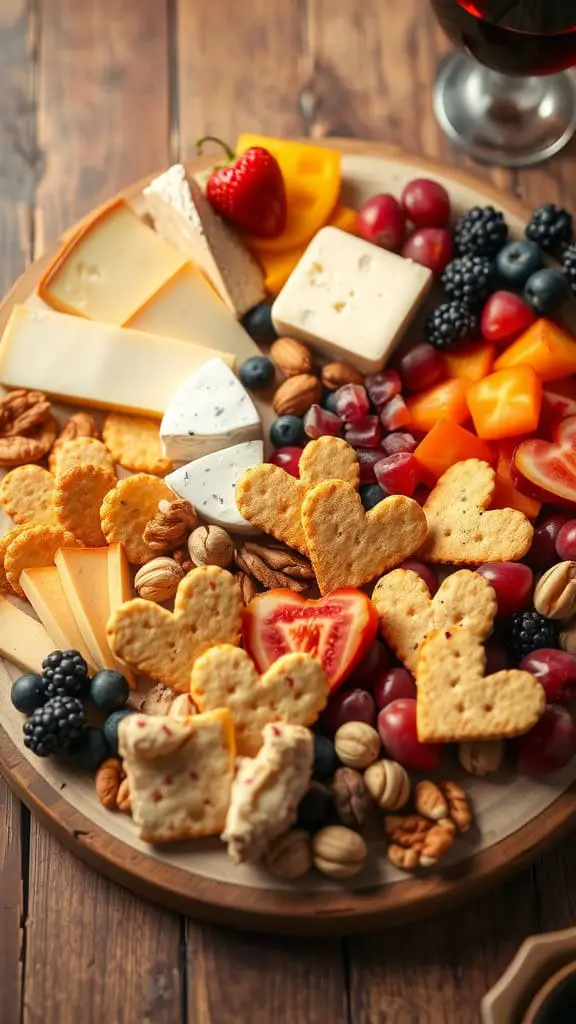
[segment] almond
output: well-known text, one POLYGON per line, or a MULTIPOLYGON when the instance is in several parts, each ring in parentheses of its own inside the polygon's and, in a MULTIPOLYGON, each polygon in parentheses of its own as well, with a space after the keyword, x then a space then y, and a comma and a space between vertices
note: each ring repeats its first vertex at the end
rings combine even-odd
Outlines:
POLYGON ((312 405, 320 401, 322 390, 321 382, 311 374, 299 374, 285 380, 276 391, 273 402, 273 408, 277 415, 304 415, 312 405))
POLYGON ((321 379, 324 386, 330 390, 336 390, 344 385, 352 383, 361 385, 364 381, 363 375, 355 368, 340 362, 332 362, 322 367, 321 374, 321 379))
POLYGON ((312 370, 313 362, 311 351, 299 341, 287 338, 280 338, 271 345, 270 352, 270 357, 282 373, 288 378, 301 374, 307 374, 312 370))

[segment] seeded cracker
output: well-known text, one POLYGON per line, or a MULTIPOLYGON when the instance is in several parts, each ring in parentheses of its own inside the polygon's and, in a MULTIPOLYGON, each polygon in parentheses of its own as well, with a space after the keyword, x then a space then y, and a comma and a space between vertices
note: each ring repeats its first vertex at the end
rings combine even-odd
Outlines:
POLYGON ((538 722, 545 709, 545 693, 543 688, 531 674, 518 670, 507 670, 485 677, 486 656, 482 641, 470 630, 457 628, 453 630, 440 630, 431 634, 420 648, 416 676, 418 689, 417 706, 417 727, 419 740, 423 742, 451 742, 491 740, 510 738, 528 731, 538 722))
POLYGON ((140 674, 144 674, 180 692, 188 692, 191 669, 196 659, 214 644, 225 643, 236 644, 240 643, 240 631, 242 604, 239 586, 232 574, 215 566, 205 566, 191 571, 179 584, 176 594, 173 614, 151 601, 136 599, 126 602, 111 615, 107 628, 107 636, 110 647, 114 654, 140 674))
POLYGON ((148 418, 117 413, 111 413, 106 418, 103 428, 103 439, 115 462, 134 472, 143 472, 163 476, 171 471, 173 464, 163 456, 158 421, 148 418))
POLYGON ((193 700, 203 713, 220 707, 228 707, 234 721, 238 754, 255 757, 262 745, 262 731, 265 725, 278 721, 303 726, 312 725, 326 704, 329 693, 329 683, 320 662, 308 654, 294 653, 281 656, 261 678, 245 650, 226 644, 213 647, 195 662, 191 675, 190 690, 193 700))
POLYGON ((484 511, 489 508, 495 488, 495 472, 487 463, 473 459, 457 463, 444 473, 427 499, 424 510, 428 525, 428 537, 421 553, 423 559, 436 563, 479 563, 491 561, 516 561, 522 558, 530 548, 533 536, 533 528, 526 516, 519 511, 511 509, 484 511))
POLYGON ((99 465, 85 465, 73 468, 57 477, 54 500, 55 512, 60 525, 74 534, 79 541, 86 546, 105 546, 106 540, 102 531, 100 519, 100 509, 105 496, 117 484, 114 471, 99 465))
POLYGON ((24 598, 24 593, 19 584, 19 578, 24 569, 53 565, 56 550, 63 547, 75 547, 80 546, 72 533, 59 526, 42 523, 35 525, 29 525, 20 528, 18 534, 11 539, 6 549, 4 563, 7 579, 17 595, 24 598))
POLYGON ((6 474, 0 486, 0 503, 7 515, 11 517, 16 524, 35 523, 54 520, 53 500, 54 496, 54 478, 47 470, 35 464, 15 468, 6 474))
POLYGON ((349 484, 334 479, 320 484, 307 493, 302 506, 302 524, 321 595, 343 586, 359 587, 396 566, 416 552, 422 545, 426 537, 426 519, 418 503, 404 496, 390 496, 365 513, 358 492, 349 484))
POLYGON ((491 631, 497 608, 496 596, 493 588, 482 575, 468 570, 457 571, 446 579, 431 600, 427 585, 417 573, 401 569, 397 569, 379 580, 371 597, 379 616, 381 635, 408 669, 413 672, 416 668, 418 649, 428 634, 438 629, 449 629, 458 625, 471 630, 483 641, 491 631))
POLYGON ((83 465, 99 465, 114 471, 114 461, 103 443, 94 437, 79 436, 70 440, 59 442, 54 448, 49 457, 49 468, 54 475, 61 475, 73 468, 83 465))
POLYGON ((5 567, 5 560, 7 548, 12 541, 26 530, 30 528, 31 524, 23 524, 13 528, 0 537, 0 593, 14 593, 13 589, 7 577, 5 567))
POLYGON ((104 498, 100 513, 102 531, 108 543, 123 543, 128 559, 133 564, 142 565, 156 556, 142 538, 146 525, 158 511, 158 503, 162 500, 173 501, 174 494, 163 481, 151 475, 137 474, 120 481, 104 498))

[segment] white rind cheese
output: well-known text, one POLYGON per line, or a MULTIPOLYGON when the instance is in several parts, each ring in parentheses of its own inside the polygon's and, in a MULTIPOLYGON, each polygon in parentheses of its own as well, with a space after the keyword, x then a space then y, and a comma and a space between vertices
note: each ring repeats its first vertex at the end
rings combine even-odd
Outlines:
POLYGON ((263 441, 250 441, 207 455, 176 470, 165 478, 165 482, 179 497, 192 503, 200 515, 206 522, 220 526, 234 533, 251 534, 260 532, 241 516, 236 506, 235 495, 236 484, 246 470, 262 463, 263 459, 263 441))
POLYGON ((262 425, 253 401, 236 376, 221 359, 217 358, 209 361, 184 382, 172 399, 165 413, 161 424, 160 433, 165 456, 173 463, 190 462, 213 452, 248 441, 259 440, 262 435, 262 425))

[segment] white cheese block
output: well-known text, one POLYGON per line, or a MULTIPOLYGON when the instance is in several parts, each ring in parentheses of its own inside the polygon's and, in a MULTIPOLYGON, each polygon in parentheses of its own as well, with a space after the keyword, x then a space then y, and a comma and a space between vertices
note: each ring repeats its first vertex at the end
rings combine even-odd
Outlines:
POLYGON ((158 233, 201 268, 235 316, 240 318, 250 309, 265 298, 266 294, 263 275, 257 263, 233 231, 220 218, 212 208, 197 182, 188 174, 183 164, 176 164, 154 180, 144 191, 146 208, 158 233))
POLYGON ((262 427, 259 415, 249 395, 233 372, 221 359, 216 358, 209 361, 184 382, 173 397, 165 413, 161 424, 160 433, 165 456, 174 463, 189 462, 215 451, 245 442, 260 439, 262 435, 262 427))
POLYGON ((43 391, 53 397, 81 404, 160 417, 183 380, 215 355, 233 366, 235 358, 186 342, 165 338, 52 311, 31 310, 21 306, 14 306, 0 342, 0 383, 10 387, 24 387, 43 391))
POLYGON ((304 340, 331 356, 352 364, 365 373, 377 372, 383 367, 432 284, 433 275, 429 269, 334 227, 325 227, 316 234, 273 304, 272 315, 275 328, 279 335, 304 340))
POLYGON ((165 482, 180 497, 191 502, 203 519, 209 523, 220 526, 234 533, 251 534, 260 532, 241 516, 236 506, 235 495, 236 484, 246 470, 262 463, 263 459, 263 445, 261 441, 249 441, 205 456, 174 471, 165 478, 165 482))

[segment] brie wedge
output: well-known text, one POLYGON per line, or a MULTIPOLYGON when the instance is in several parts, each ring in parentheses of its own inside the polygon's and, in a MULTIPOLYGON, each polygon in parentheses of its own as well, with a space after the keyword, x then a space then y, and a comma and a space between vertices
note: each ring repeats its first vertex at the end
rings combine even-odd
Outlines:
POLYGON ((263 459, 263 441, 255 440, 236 445, 226 449, 211 453, 174 471, 165 478, 165 482, 179 497, 190 502, 206 522, 223 527, 233 533, 252 534, 261 532, 241 516, 236 506, 235 495, 236 484, 246 470, 262 463, 263 459))

